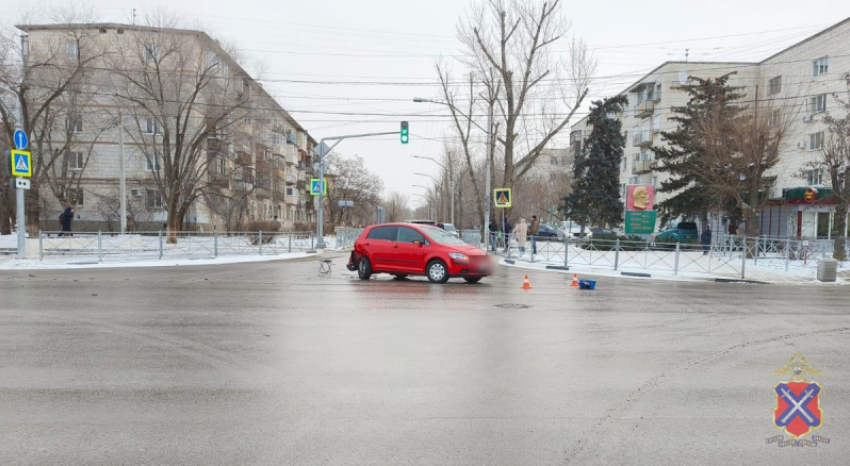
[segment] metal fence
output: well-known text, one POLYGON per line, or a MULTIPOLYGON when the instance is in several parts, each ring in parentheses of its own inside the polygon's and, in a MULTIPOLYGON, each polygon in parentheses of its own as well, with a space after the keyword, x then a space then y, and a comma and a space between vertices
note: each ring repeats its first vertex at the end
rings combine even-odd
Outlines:
POLYGON ((315 246, 315 235, 311 232, 232 232, 228 233, 210 232, 178 232, 171 242, 166 231, 145 232, 137 232, 125 234, 98 233, 76 233, 59 235, 63 232, 48 232, 44 231, 39 233, 39 256, 40 260, 47 256, 78 256, 95 258, 99 261, 121 258, 158 259, 179 257, 186 258, 212 258, 228 255, 274 255, 284 253, 313 250, 315 246))
POLYGON ((734 236, 717 237, 713 243, 705 248, 701 244, 678 243, 654 243, 616 239, 581 239, 569 238, 562 240, 550 241, 536 240, 536 250, 530 239, 526 242, 525 250, 521 252, 515 235, 511 235, 507 248, 501 239, 497 237, 498 253, 512 259, 540 262, 567 267, 577 265, 625 270, 655 270, 672 272, 677 275, 681 272, 728 275, 745 279, 747 265, 788 270, 792 267, 817 268, 817 259, 829 258, 832 254, 832 244, 789 239, 775 240, 734 236))
POLYGON ((339 227, 335 229, 336 239, 336 248, 340 249, 353 247, 355 241, 363 231, 363 228, 343 228, 339 227))
POLYGON ((462 241, 474 246, 479 247, 483 244, 481 236, 481 231, 478 229, 469 229, 465 230, 460 231, 462 241))

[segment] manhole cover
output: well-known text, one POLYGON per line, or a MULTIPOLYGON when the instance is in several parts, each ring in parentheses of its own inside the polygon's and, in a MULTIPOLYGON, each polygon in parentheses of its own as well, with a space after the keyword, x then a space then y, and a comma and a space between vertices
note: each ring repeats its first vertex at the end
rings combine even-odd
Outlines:
POLYGON ((495 307, 503 309, 526 309, 530 307, 529 305, 512 303, 506 303, 504 304, 499 304, 495 306, 495 307))

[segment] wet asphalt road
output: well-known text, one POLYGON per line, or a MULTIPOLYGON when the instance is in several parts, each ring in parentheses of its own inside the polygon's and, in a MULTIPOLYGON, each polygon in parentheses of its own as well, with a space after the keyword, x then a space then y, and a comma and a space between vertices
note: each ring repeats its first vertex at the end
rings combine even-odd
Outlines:
POLYGON ((362 283, 343 267, 340 255, 331 277, 318 277, 316 260, 204 267, 0 273, 0 463, 7 465, 246 465, 250 464, 515 465, 847 464, 850 459, 850 288, 660 283, 600 278, 596 292, 569 289, 570 275, 538 272, 531 274, 532 291, 520 291, 524 270, 503 268, 480 285, 431 285, 423 280, 396 282, 383 277, 362 283), (821 370, 823 427, 816 432, 832 441, 816 448, 779 448, 764 441, 779 432, 772 425, 773 387, 781 378, 770 375, 797 351, 821 370))

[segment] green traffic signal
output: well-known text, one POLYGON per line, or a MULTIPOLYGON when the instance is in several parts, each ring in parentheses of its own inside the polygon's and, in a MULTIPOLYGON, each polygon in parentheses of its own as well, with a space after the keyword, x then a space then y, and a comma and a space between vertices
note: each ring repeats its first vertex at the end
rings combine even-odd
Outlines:
POLYGON ((401 124, 400 139, 402 144, 408 144, 409 142, 409 125, 407 121, 402 121, 401 124))

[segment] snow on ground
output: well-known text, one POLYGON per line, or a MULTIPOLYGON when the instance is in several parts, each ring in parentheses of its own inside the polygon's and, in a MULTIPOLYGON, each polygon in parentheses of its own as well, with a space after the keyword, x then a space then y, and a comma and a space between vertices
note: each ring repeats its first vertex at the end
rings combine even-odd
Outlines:
POLYGON ((9 235, 0 235, 0 249, 13 249, 17 248, 17 233, 13 233, 9 235))
POLYGON ((312 254, 304 252, 294 252, 269 255, 231 255, 215 257, 192 257, 153 259, 141 259, 131 256, 110 257, 108 261, 98 263, 97 258, 77 257, 70 257, 46 258, 42 261, 36 260, 10 260, 0 264, 0 270, 70 269, 150 267, 215 265, 262 262, 297 259, 307 257, 321 257, 316 254, 312 254))

